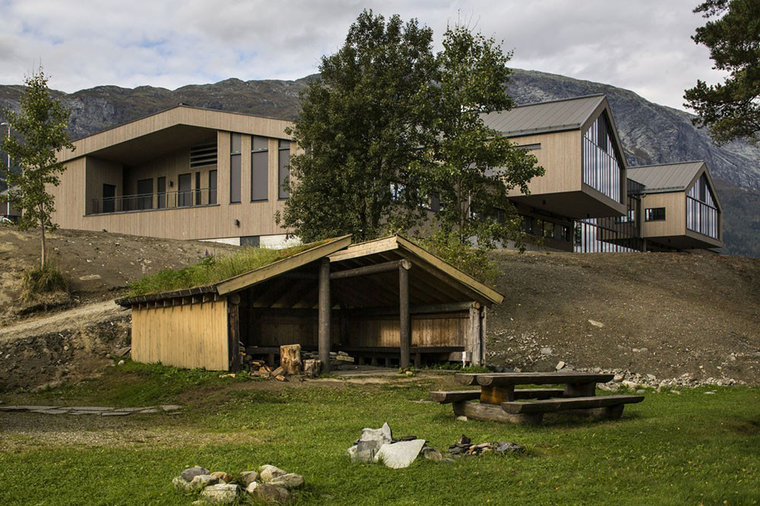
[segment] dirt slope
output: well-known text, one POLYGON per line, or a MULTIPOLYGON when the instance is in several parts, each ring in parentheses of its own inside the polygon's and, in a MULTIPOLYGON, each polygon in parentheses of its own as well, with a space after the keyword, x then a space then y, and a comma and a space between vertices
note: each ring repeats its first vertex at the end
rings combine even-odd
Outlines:
POLYGON ((673 378, 689 372, 697 378, 730 378, 760 384, 760 260, 711 254, 661 253, 608 254, 532 253, 518 254, 498 251, 495 255, 502 272, 497 287, 506 297, 505 302, 488 313, 489 363, 527 370, 548 370, 561 361, 575 367, 621 368, 642 374, 652 374, 659 378, 673 378))

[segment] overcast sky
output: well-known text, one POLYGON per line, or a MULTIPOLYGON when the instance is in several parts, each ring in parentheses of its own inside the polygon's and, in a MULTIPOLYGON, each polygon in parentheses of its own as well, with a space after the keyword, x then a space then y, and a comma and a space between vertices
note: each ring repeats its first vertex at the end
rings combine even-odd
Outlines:
POLYGON ((344 0, 281 1, 241 0, 0 0, 0 84, 20 84, 41 60, 53 88, 69 92, 101 85, 135 86, 148 85, 173 89, 188 84, 205 84, 233 77, 241 79, 296 79, 316 72, 320 56, 334 52, 341 45, 350 24, 365 7, 387 16, 397 13, 405 20, 414 17, 434 30, 437 48, 447 23, 463 22, 487 35, 504 41, 504 49, 514 50, 512 67, 556 73, 631 89, 651 101, 682 109, 683 89, 693 86, 698 78, 717 83, 721 77, 712 69, 707 50, 689 39, 696 27, 705 24, 702 16, 691 13, 699 0, 499 0, 479 1, 387 0, 383 2, 344 0))

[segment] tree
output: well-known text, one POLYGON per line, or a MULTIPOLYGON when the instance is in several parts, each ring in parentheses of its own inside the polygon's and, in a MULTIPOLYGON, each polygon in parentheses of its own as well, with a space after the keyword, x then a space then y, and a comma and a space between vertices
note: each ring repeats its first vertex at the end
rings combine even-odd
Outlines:
POLYGON ((404 24, 397 14, 386 22, 383 16, 365 10, 350 28, 344 44, 337 53, 321 58, 319 78, 310 84, 302 99, 302 110, 291 131, 294 141, 305 151, 291 158, 289 188, 290 196, 282 216, 278 215, 278 222, 293 230, 304 241, 350 233, 361 240, 379 236, 384 226, 406 228, 421 218, 421 194, 413 190, 421 186, 425 163, 421 148, 427 144, 433 104, 427 95, 434 76, 435 60, 432 51, 432 30, 418 26, 416 19, 404 24))
POLYGON ((19 171, 13 171, 3 163, 0 167, 0 172, 6 179, 8 186, 8 194, 4 198, 13 202, 22 209, 22 215, 17 223, 20 230, 39 227, 41 234, 41 269, 45 268, 47 259, 45 230, 53 227, 51 216, 55 210, 54 197, 45 190, 47 185, 58 186, 59 176, 65 169, 64 165, 57 161, 57 153, 65 148, 75 149, 68 138, 66 131, 69 113, 58 100, 51 98, 47 84, 48 80, 41 66, 37 73, 25 79, 26 90, 21 98, 19 113, 3 109, 3 115, 16 135, 2 140, 0 149, 6 152, 14 161, 19 171))
POLYGON ((526 193, 529 180, 544 173, 543 168, 536 166, 537 159, 527 151, 516 147, 498 132, 486 126, 481 115, 509 109, 514 105, 505 88, 511 72, 506 65, 512 53, 504 54, 494 38, 486 38, 460 25, 445 31, 443 42, 444 50, 437 55, 438 82, 434 144, 431 192, 438 193, 442 209, 435 215, 444 234, 452 234, 462 243, 474 237, 480 246, 492 249, 496 243, 512 240, 521 245, 523 236, 520 227, 521 220, 506 196, 515 187, 526 193))
POLYGON ((707 0, 698 6, 694 12, 701 12, 706 19, 715 18, 696 30, 693 40, 708 47, 716 69, 723 70, 729 73, 722 84, 708 85, 699 79, 696 86, 685 92, 686 105, 696 111, 698 115, 694 122, 699 126, 709 128, 711 136, 719 145, 741 137, 757 145, 760 140, 760 3, 756 0, 707 0))

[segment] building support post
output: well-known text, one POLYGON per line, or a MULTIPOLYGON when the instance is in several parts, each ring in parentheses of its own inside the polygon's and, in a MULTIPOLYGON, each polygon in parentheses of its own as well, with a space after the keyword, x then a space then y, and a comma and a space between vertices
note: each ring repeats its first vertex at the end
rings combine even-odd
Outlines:
POLYGON ((228 314, 228 370, 235 372, 239 371, 241 365, 239 344, 240 340, 240 330, 239 307, 241 299, 237 293, 233 293, 227 298, 228 314))
POLYGON ((319 282, 318 339, 319 357, 322 363, 322 372, 329 372, 330 368, 331 314, 330 275, 330 260, 327 258, 323 258, 320 265, 319 276, 319 282))
POLYGON ((400 368, 409 368, 410 364, 411 336, 411 324, 409 294, 409 270, 411 263, 407 261, 402 261, 399 265, 399 307, 400 315, 399 319, 400 339, 400 368))

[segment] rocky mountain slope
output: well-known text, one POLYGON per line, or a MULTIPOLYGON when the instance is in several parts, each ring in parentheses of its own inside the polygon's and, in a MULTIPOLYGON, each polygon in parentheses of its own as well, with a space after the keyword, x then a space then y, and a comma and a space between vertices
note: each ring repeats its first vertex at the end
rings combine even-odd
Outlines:
MULTIPOLYGON (((719 148, 712 142, 706 132, 693 127, 690 114, 649 102, 631 91, 603 84, 533 71, 516 70, 509 87, 510 94, 520 104, 600 93, 608 96, 630 165, 637 165, 699 159, 706 161, 721 186, 720 197, 725 209, 725 240, 727 253, 760 256, 760 149, 739 141, 719 148)), ((314 75, 294 81, 245 81, 230 79, 209 85, 188 85, 172 91, 148 86, 128 89, 111 86, 102 86, 70 94, 56 93, 72 111, 70 130, 72 138, 78 138, 184 103, 199 107, 242 112, 293 120, 298 110, 299 94, 314 75)), ((21 86, 0 86, 0 107, 15 108, 22 90, 21 86)))

